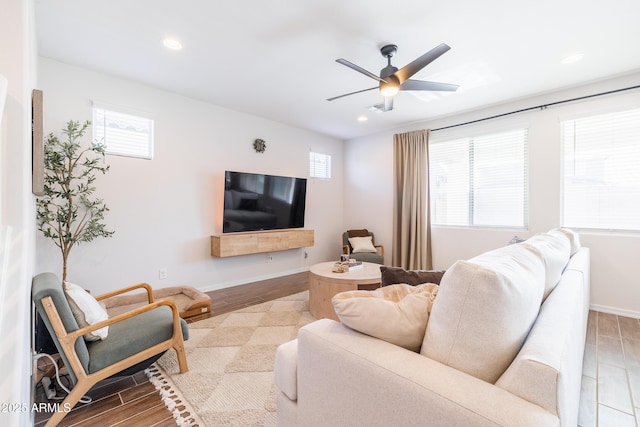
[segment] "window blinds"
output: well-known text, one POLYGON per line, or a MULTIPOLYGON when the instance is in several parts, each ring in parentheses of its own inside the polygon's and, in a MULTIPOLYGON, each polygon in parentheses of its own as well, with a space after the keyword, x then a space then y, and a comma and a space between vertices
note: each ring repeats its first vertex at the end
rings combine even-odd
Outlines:
POLYGON ((327 154, 316 153, 314 152, 310 152, 309 159, 309 177, 314 178, 331 179, 331 156, 327 154))
POLYGON ((103 143, 106 147, 106 153, 109 154, 149 159, 153 159, 153 127, 154 123, 152 119, 117 112, 94 106, 93 111, 93 120, 94 138, 96 142, 103 143))
POLYGON ((509 131, 467 138, 431 143, 429 149, 429 163, 432 224, 437 225, 503 227, 526 227, 528 219, 528 160, 527 129, 517 129, 509 131))
POLYGON ((640 230, 640 109, 631 110, 563 121, 561 125, 563 146, 563 226, 576 228, 614 230, 640 230))

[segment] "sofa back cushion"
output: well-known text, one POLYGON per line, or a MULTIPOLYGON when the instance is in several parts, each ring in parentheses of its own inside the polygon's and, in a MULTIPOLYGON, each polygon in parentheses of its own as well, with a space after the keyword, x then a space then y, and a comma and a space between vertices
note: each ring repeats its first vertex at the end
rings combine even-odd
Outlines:
POLYGON ((548 233, 543 233, 535 235, 521 244, 539 252, 545 264, 545 284, 543 298, 544 301, 561 279, 562 274, 571 256, 571 244, 569 238, 563 233, 557 230, 553 230, 548 233))
POLYGON ((421 350, 421 354, 474 376, 493 384, 507 368, 519 351, 537 316, 542 299, 545 280, 544 262, 539 253, 519 244, 491 251, 467 261, 458 261, 443 275, 438 295, 434 303, 421 350))
POLYGON ((575 255, 581 248, 581 244, 580 239, 578 233, 570 229, 566 228, 557 228, 550 231, 550 233, 555 234, 559 233, 565 235, 568 239, 570 243, 571 250, 570 251, 570 256, 575 255))

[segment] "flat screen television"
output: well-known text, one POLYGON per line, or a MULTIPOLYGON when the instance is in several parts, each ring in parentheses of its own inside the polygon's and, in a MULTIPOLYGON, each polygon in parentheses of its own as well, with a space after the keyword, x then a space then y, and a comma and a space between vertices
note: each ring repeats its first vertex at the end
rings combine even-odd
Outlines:
POLYGON ((225 171, 225 178, 223 224, 223 233, 234 232, 296 228, 304 227, 307 179, 241 172, 225 171))

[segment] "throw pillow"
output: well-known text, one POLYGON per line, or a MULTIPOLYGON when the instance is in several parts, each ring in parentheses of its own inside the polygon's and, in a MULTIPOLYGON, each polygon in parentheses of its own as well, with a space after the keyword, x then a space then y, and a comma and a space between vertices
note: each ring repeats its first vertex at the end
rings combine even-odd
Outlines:
POLYGON ((445 272, 444 270, 406 270, 400 267, 381 266, 381 286, 383 287, 394 284, 405 283, 411 285, 417 285, 425 283, 432 283, 439 284, 445 272))
POLYGON ((366 237, 350 237, 349 242, 353 250, 351 251, 354 253, 373 252, 377 252, 376 248, 373 245, 371 235, 366 237))
POLYGON ((393 285, 371 291, 358 290, 339 293, 332 298, 332 303, 337 315, 341 322, 350 328, 366 334, 416 352, 420 350, 427 325, 430 311, 438 291, 438 284, 426 283, 416 286, 401 284, 393 285))
MULTIPOLYGON (((108 319, 108 314, 98 301, 81 287, 75 284, 65 282, 64 287, 64 291, 75 319, 81 329, 82 328, 108 319)), ((91 341, 104 340, 108 335, 108 326, 107 326, 84 335, 85 340, 91 341)))

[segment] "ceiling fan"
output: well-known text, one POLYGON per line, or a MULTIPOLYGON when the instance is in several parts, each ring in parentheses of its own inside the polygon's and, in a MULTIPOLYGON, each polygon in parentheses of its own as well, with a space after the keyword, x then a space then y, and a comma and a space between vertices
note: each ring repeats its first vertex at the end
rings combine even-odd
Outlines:
POLYGON ((326 99, 329 101, 371 90, 379 89, 380 93, 384 98, 384 103, 378 107, 383 111, 389 111, 393 109, 393 100, 395 95, 400 91, 456 91, 459 86, 453 84, 416 80, 412 80, 411 77, 427 65, 449 50, 449 46, 443 43, 432 49, 400 69, 391 65, 391 59, 397 51, 397 46, 392 44, 384 45, 380 50, 383 57, 387 58, 387 66, 380 71, 380 77, 342 58, 335 61, 363 74, 379 82, 378 86, 337 96, 326 99))

